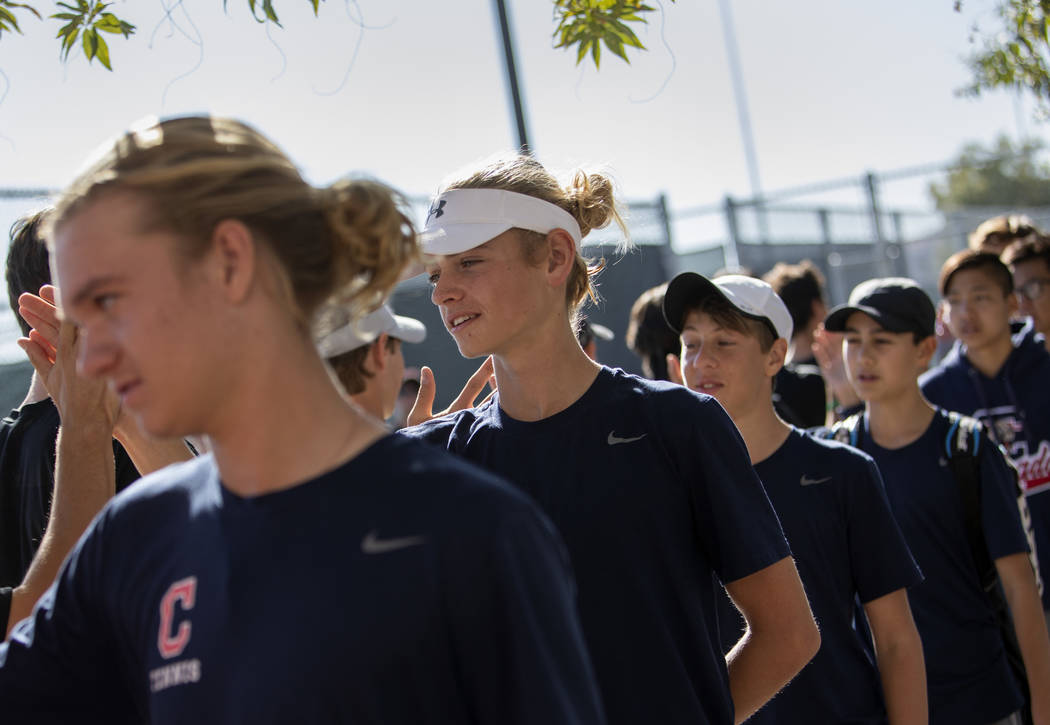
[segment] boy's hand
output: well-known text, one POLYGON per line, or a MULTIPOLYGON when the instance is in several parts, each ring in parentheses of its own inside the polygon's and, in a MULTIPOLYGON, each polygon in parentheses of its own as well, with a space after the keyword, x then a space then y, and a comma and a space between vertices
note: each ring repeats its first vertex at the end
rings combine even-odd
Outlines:
POLYGON ((406 426, 418 425, 432 419, 468 408, 475 407, 475 401, 488 383, 492 391, 480 404, 488 401, 495 392, 496 386, 492 357, 490 356, 469 379, 458 397, 448 408, 436 414, 431 411, 436 394, 436 384, 432 370, 425 365, 420 371, 420 386, 415 403, 406 420, 406 426))

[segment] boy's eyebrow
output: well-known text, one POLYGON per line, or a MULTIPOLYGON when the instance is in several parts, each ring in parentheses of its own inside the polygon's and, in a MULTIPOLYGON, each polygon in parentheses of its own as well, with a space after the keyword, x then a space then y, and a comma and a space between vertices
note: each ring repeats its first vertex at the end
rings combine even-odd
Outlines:
POLYGON ((64 306, 75 307, 81 304, 99 288, 115 282, 119 281, 119 277, 111 275, 94 278, 85 283, 71 298, 64 306))

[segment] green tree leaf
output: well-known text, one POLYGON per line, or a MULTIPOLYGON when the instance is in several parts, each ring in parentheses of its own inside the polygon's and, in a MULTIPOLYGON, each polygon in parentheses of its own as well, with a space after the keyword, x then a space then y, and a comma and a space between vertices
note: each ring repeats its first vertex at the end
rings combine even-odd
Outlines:
POLYGON ((109 70, 112 71, 112 67, 110 62, 108 45, 105 40, 94 31, 93 32, 97 45, 96 54, 101 64, 109 70))
POLYGON ((17 17, 14 13, 14 9, 27 10, 39 19, 43 19, 40 14, 34 7, 24 3, 15 2, 11 0, 0 0, 0 36, 5 31, 12 31, 22 34, 17 17))
POLYGON ((90 62, 95 56, 97 48, 97 42, 95 33, 91 30, 85 30, 82 35, 82 40, 83 50, 85 55, 90 62))
POLYGON ((554 0, 554 11, 557 22, 554 34, 556 48, 577 47, 577 65, 581 63, 589 50, 595 67, 599 67, 602 44, 626 62, 630 61, 625 49, 629 47, 645 50, 644 43, 639 39, 631 25, 647 24, 647 14, 655 12, 654 8, 638 0, 554 0))

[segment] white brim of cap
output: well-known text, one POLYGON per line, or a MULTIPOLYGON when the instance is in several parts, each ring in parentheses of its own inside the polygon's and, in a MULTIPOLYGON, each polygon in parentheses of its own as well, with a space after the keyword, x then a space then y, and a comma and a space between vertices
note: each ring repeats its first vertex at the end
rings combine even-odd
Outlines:
POLYGON ((614 332, 609 328, 603 325, 593 322, 589 322, 592 332, 596 338, 606 341, 612 341, 615 337, 614 332))
POLYGON ((426 326, 421 322, 413 318, 396 315, 394 317, 396 327, 387 333, 390 336, 405 342, 413 344, 417 344, 423 342, 426 337, 426 326))
POLYGON ((444 225, 434 229, 422 232, 420 236, 420 242, 423 253, 431 255, 450 255, 462 253, 481 245, 514 227, 509 223, 469 223, 465 222, 444 225))
POLYGON ((363 318, 346 324, 330 333, 318 343, 318 349, 323 358, 329 359, 372 343, 382 334, 410 343, 420 343, 426 338, 426 327, 421 321, 412 318, 395 315, 389 307, 384 305, 363 318))

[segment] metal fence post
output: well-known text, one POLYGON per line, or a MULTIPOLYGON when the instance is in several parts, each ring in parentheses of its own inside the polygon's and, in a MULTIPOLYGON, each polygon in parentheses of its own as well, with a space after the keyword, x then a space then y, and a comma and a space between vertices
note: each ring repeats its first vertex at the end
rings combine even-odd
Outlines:
POLYGON ((886 252, 886 240, 882 229, 881 214, 881 206, 879 200, 878 185, 877 178, 873 172, 867 172, 863 180, 868 192, 869 202, 869 209, 871 217, 876 267, 879 276, 884 277, 889 275, 888 258, 886 252))
POLYGON ((659 217, 664 234, 664 238, 663 243, 660 247, 660 256, 664 277, 670 280, 671 272, 675 269, 674 256, 674 252, 672 246, 672 230, 671 219, 667 197, 665 193, 660 193, 657 198, 656 203, 656 210, 659 217))
POLYGON ((894 229, 895 240, 897 248, 897 255, 894 259, 894 272, 897 276, 908 277, 908 266, 905 251, 905 237, 903 219, 903 214, 899 211, 892 212, 892 218, 894 229))

